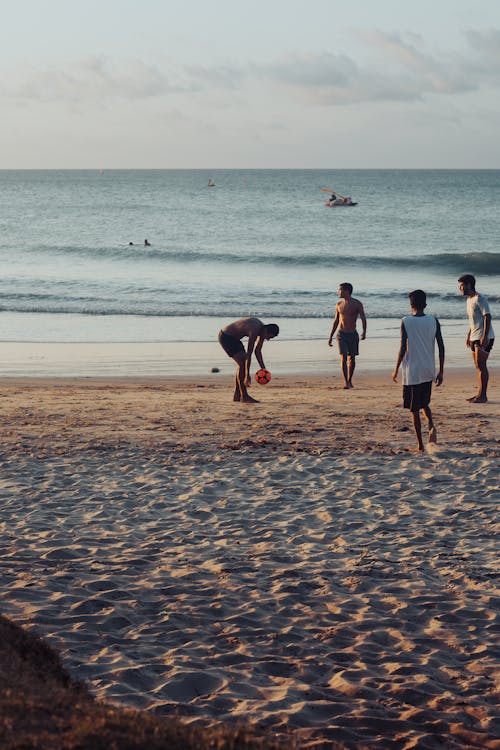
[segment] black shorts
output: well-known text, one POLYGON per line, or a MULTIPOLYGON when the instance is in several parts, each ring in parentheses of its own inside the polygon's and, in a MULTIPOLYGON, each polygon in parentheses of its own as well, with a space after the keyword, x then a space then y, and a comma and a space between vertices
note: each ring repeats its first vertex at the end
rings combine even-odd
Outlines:
POLYGON ((246 354, 244 346, 242 342, 238 339, 228 334, 221 330, 218 335, 219 342, 226 353, 229 357, 234 358, 235 354, 241 353, 246 354))
MULTIPOLYGON (((490 339, 487 344, 485 348, 484 346, 484 351, 488 353, 492 350, 494 343, 494 339, 490 339)), ((480 342, 479 340, 475 340, 470 342, 470 346, 473 353, 476 347, 480 347, 480 342)))
POLYGON ((412 412, 417 412, 421 409, 428 406, 431 399, 432 381, 412 385, 403 385, 403 404, 405 409, 408 409, 412 412))
POLYGON ((341 355, 347 355, 351 357, 356 357, 359 353, 359 334, 355 331, 351 332, 339 331, 337 338, 339 353, 341 355))

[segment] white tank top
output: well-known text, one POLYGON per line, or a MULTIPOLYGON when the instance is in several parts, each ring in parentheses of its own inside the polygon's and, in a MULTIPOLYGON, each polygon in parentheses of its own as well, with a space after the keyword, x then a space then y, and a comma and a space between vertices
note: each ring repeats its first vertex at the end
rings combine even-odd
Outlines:
POLYGON ((437 320, 432 316, 424 315, 420 316, 413 315, 402 318, 407 335, 407 349, 401 364, 402 377, 404 385, 414 385, 431 381, 435 379, 435 339, 437 328, 437 320))

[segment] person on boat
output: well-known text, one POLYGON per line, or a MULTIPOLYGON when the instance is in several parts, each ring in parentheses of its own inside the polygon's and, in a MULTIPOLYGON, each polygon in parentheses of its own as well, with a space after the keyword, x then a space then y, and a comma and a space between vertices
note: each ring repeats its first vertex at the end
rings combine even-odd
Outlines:
POLYGON ((337 206, 352 205, 352 201, 350 197, 339 196, 333 193, 327 203, 328 206, 337 206))
POLYGON ((251 358, 255 348, 255 356, 261 368, 266 369, 261 351, 264 341, 274 338, 279 334, 279 326, 273 323, 265 324, 256 317, 246 317, 233 322, 224 327, 218 334, 218 340, 227 355, 236 362, 234 401, 248 403, 259 403, 248 394, 247 387, 251 384, 250 368, 251 358), (248 336, 248 342, 246 351, 241 339, 248 336))
POLYGON ((337 200, 337 197, 335 193, 332 193, 328 200, 326 201, 325 205, 327 206, 331 206, 335 205, 335 201, 337 200))
POLYGON ((144 246, 151 246, 151 244, 148 239, 145 239, 144 242, 144 246))
POLYGON ((336 304, 335 316, 327 345, 332 346, 333 337, 338 327, 337 341, 341 361, 341 368, 344 380, 344 389, 353 388, 352 379, 355 368, 355 359, 359 352, 359 336, 356 329, 357 320, 358 316, 362 323, 362 329, 361 340, 365 340, 366 336, 367 322, 362 303, 352 297, 353 286, 347 282, 339 285, 338 294, 340 301, 336 304))

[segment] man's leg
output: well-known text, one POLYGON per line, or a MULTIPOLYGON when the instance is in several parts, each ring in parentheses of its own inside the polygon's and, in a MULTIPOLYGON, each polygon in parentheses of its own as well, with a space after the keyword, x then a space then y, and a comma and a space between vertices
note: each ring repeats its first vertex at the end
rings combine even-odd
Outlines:
POLYGON ((477 345, 472 353, 473 358, 478 374, 478 391, 477 395, 467 400, 473 403, 483 403, 487 402, 487 389, 489 378, 489 372, 487 367, 487 363, 489 354, 478 346, 477 345))
POLYGON ((348 365, 349 363, 348 372, 348 384, 350 388, 353 388, 352 382, 352 378, 355 370, 355 356, 351 355, 350 357, 349 355, 349 360, 348 365))
POLYGON ((413 424, 418 444, 418 451, 424 451, 424 447, 422 439, 421 421, 420 416, 420 411, 412 411, 413 424))
POLYGON ((429 406, 425 406, 423 410, 428 422, 429 434, 429 443, 437 443, 437 433, 436 429, 434 425, 432 413, 429 406))
POLYGON ((348 358, 348 354, 341 354, 341 368, 344 380, 344 389, 349 389, 349 377, 348 358))
POLYGON ((233 397, 233 401, 238 402, 239 402, 241 397, 241 393, 239 383, 239 366, 237 366, 235 373, 235 388, 233 397))
POLYGON ((237 364, 235 376, 235 389, 233 399, 235 401, 250 403, 258 403, 258 401, 250 396, 245 385, 246 365, 246 355, 242 352, 238 352, 233 358, 237 364))

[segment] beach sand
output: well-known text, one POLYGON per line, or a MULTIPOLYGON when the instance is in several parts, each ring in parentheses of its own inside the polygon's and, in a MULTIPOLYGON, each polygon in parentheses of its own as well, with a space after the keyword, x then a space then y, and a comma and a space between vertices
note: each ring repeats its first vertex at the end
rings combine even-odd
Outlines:
POLYGON ((233 404, 230 376, 215 375, 172 379, 3 379, 0 383, 1 545, 0 612, 45 637, 58 650, 73 677, 87 681, 96 696, 161 714, 179 713, 186 721, 248 721, 281 736, 291 733, 307 748, 329 748, 334 739, 354 748, 498 748, 498 639, 497 535, 500 391, 493 379, 489 404, 468 404, 465 399, 476 391, 474 368, 451 372, 432 398, 439 443, 418 455, 408 413, 401 408, 401 386, 392 384, 388 374, 360 373, 351 392, 342 390, 339 376, 276 376, 268 386, 253 386, 259 405, 233 404))

